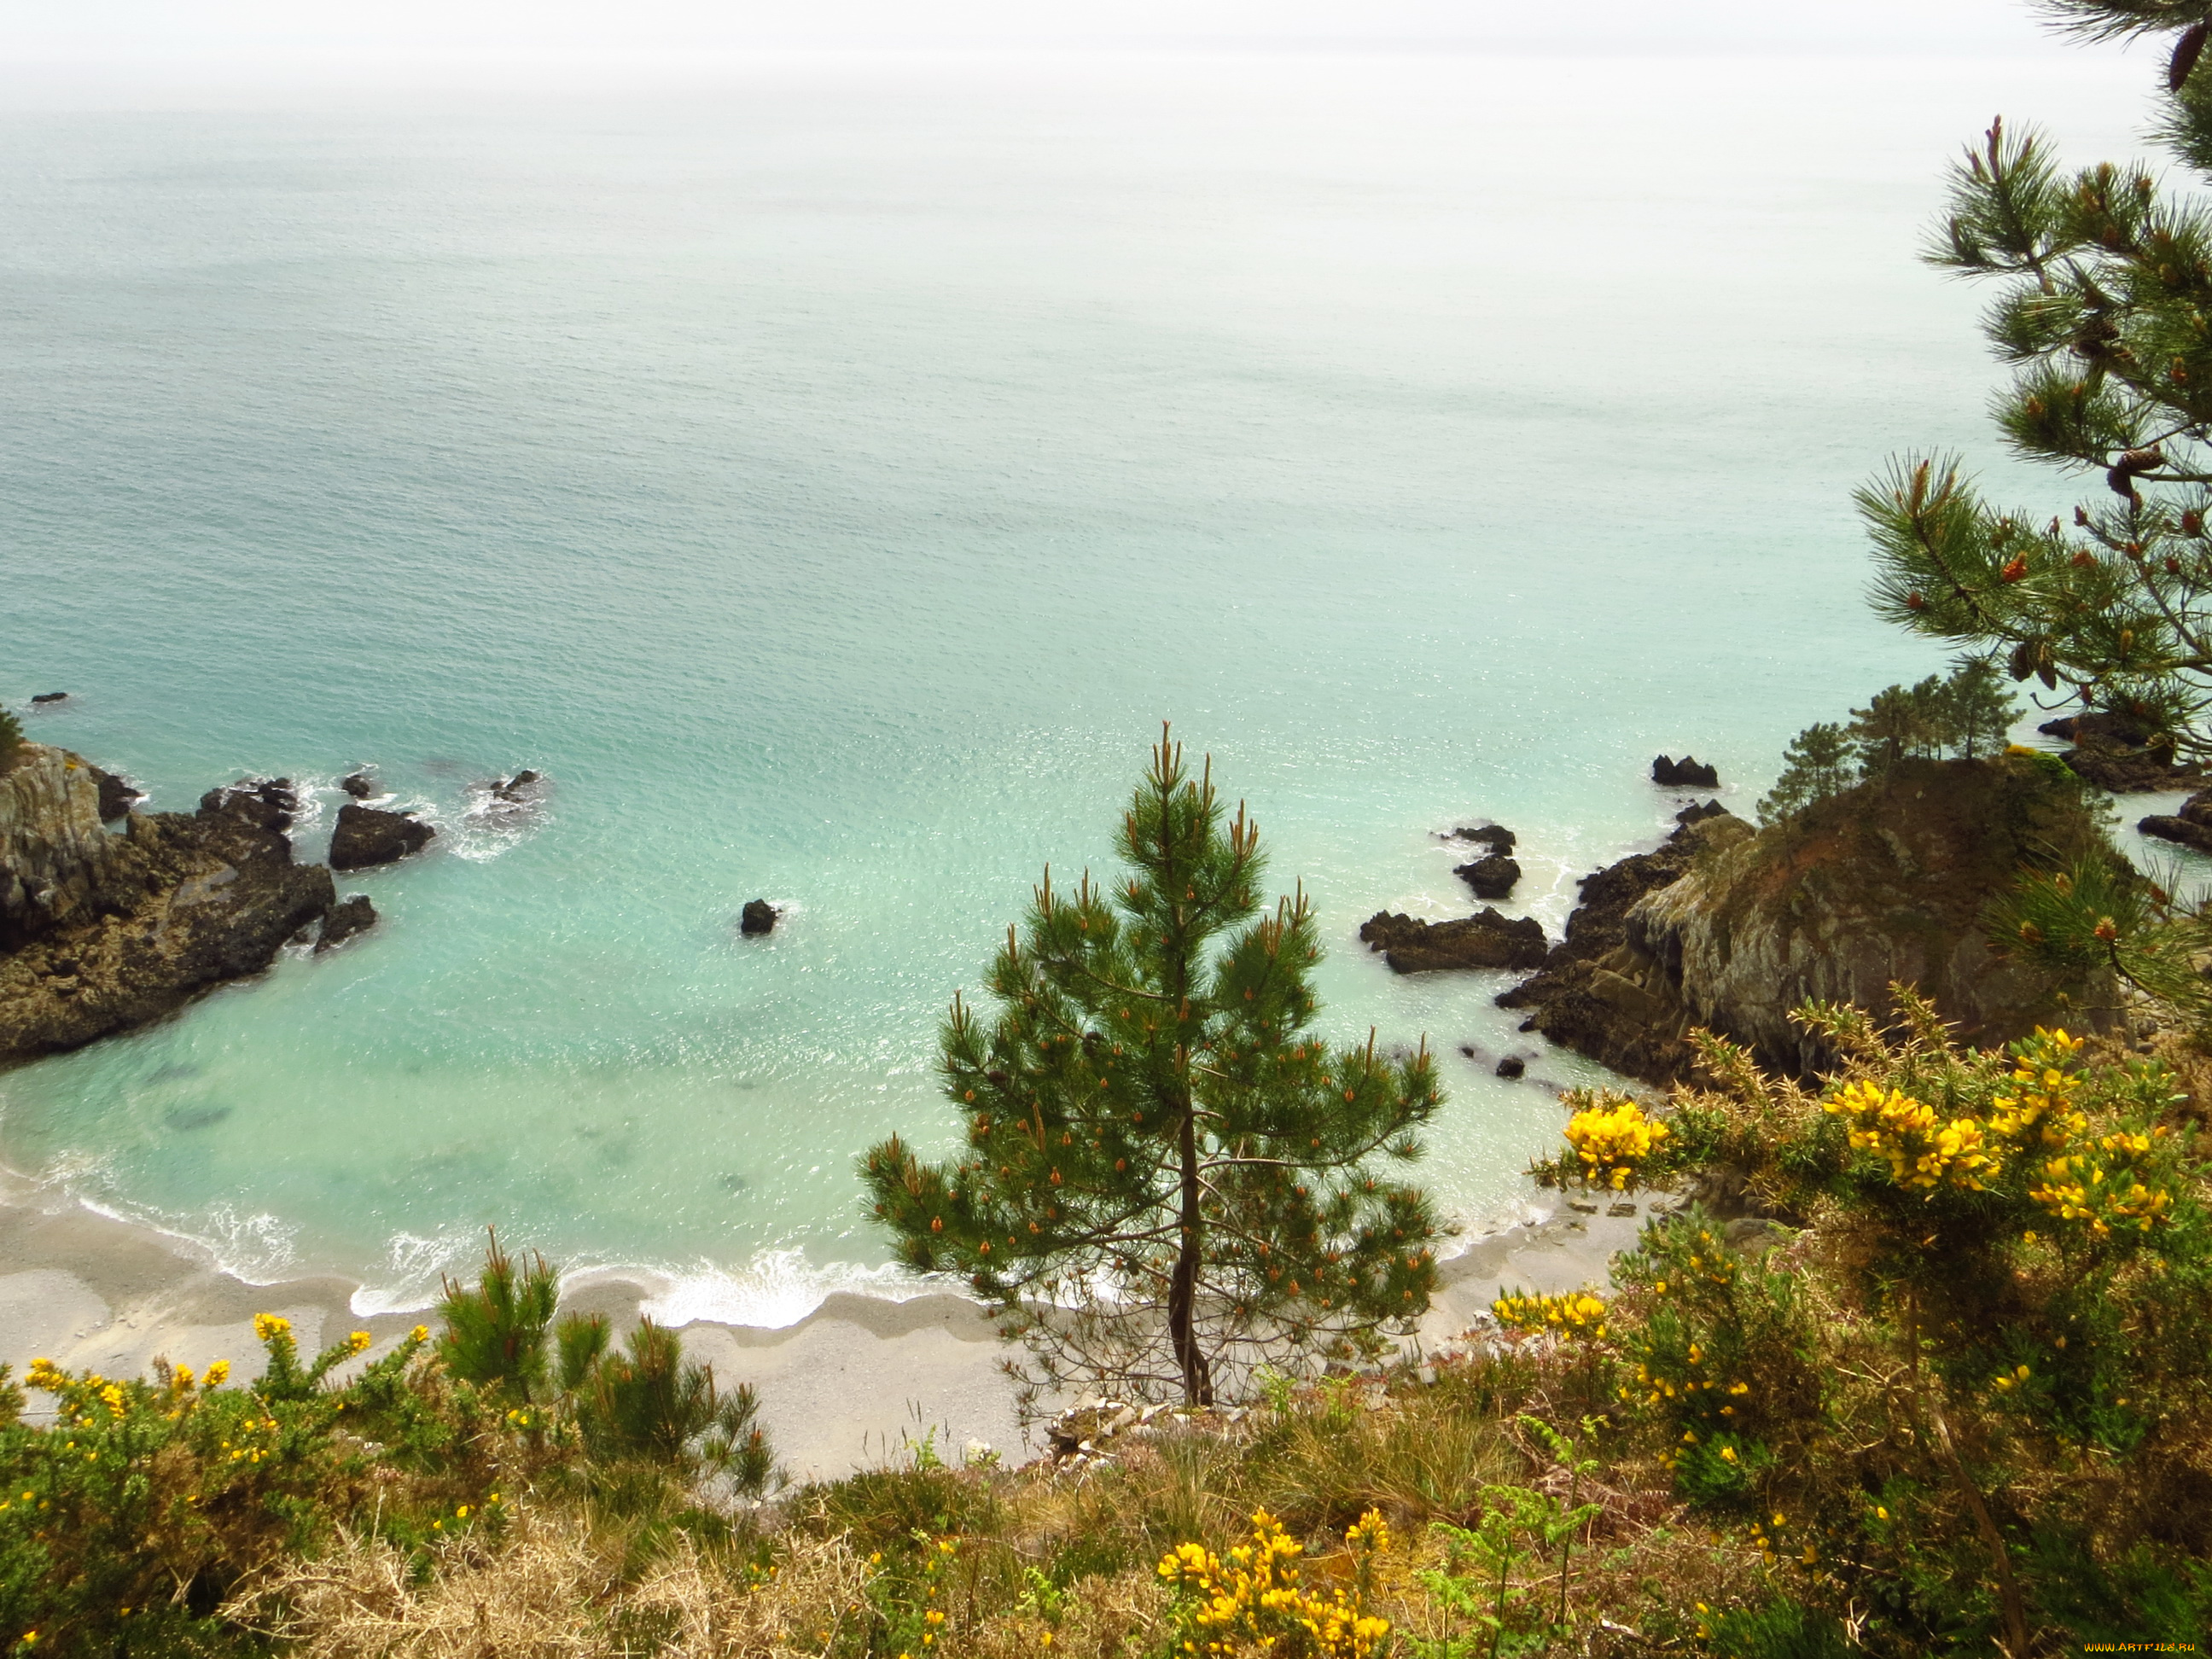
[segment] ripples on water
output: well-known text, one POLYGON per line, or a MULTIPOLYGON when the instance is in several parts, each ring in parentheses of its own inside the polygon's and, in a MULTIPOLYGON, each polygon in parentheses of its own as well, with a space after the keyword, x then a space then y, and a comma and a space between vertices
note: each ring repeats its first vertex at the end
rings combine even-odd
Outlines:
MULTIPOLYGON (((1472 1220, 1515 1212, 1524 1163, 1557 1129, 1551 1097, 1459 1056, 1519 1043, 1485 975, 1393 981, 1352 937, 1376 908, 1465 913, 1437 830, 1488 815, 1521 832, 1526 906, 1557 930, 1578 873, 1656 836, 1674 805, 1639 780, 1656 750, 1717 757, 1739 808, 1757 796, 1789 732, 1933 660, 1869 621, 1847 492, 1894 446, 1955 442, 1990 455, 1972 299, 1911 263, 1942 160, 1996 108, 2055 121, 2086 157, 2124 150, 2141 88, 2105 67, 1217 57, 779 60, 659 97, 334 100, 312 111, 0 117, 0 280, 11 391, 0 412, 9 700, 67 687, 31 731, 131 772, 169 809, 237 775, 289 774, 307 788, 313 853, 359 765, 440 829, 429 855, 347 879, 386 919, 358 944, 216 994, 168 1024, 0 1077, 7 1157, 111 1207, 198 1235, 249 1274, 339 1267, 399 1306, 474 1258, 483 1224, 568 1263, 659 1263, 676 1274, 665 1310, 787 1320, 828 1285, 881 1289, 883 1251, 856 1214, 854 1156, 888 1130, 945 1139, 931 1070, 937 1019, 1026 902, 1039 867, 1096 864, 1164 715, 1260 817, 1282 887, 1303 878, 1327 925, 1327 1028, 1440 1047, 1451 1092, 1427 1178, 1472 1220), (555 781, 538 811, 487 815, 484 782, 528 765, 555 781), (740 941, 738 908, 764 894, 789 909, 773 939, 740 941)), ((1531 1072, 1564 1082, 1589 1069, 1548 1054, 1531 1072)))

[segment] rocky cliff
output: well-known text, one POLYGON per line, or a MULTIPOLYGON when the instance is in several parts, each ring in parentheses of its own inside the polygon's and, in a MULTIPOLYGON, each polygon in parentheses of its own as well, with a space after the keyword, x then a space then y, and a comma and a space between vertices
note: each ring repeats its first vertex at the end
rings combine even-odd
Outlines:
POLYGON ((197 813, 131 814, 124 835, 101 828, 97 770, 67 751, 31 744, 25 758, 0 778, 0 915, 7 929, 0 950, 0 1059, 70 1048, 162 1016, 215 984, 264 969, 285 942, 328 916, 337 898, 328 869, 295 863, 286 836, 214 797, 197 813))
POLYGON ((2109 985, 2062 986, 1989 947, 1982 913, 2025 866, 2110 848, 2080 786, 2037 758, 1996 760, 1906 763, 1886 783, 1864 785, 1759 833, 1731 817, 1686 829, 1696 842, 1677 872, 1640 894, 1621 915, 1618 944, 1547 969, 1508 997, 1538 1011, 1527 1025, 1633 1075, 1668 1083, 1688 1074, 1687 1030, 1702 1024, 1751 1047, 1767 1065, 1794 1073, 1815 1070, 1832 1059, 1789 1019, 1790 1010, 1809 1000, 1851 1002, 1885 1016, 1893 981, 1916 984, 1971 1042, 2002 1042, 2055 1019, 2078 1024, 2115 1000, 2109 985))
POLYGON ((0 951, 12 950, 78 915, 107 884, 114 870, 113 839, 102 827, 99 772, 70 753, 45 745, 25 743, 15 764, 0 775, 0 951))

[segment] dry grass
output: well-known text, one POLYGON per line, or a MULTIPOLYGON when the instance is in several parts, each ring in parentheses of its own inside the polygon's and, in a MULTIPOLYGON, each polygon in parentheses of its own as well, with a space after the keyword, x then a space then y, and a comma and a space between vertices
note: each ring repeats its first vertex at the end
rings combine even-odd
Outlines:
POLYGON ((823 1651, 822 1621, 859 1602, 867 1566, 842 1540, 789 1540, 775 1575, 758 1583, 703 1555, 682 1534, 637 1583, 626 1585, 595 1540, 584 1515, 524 1510, 496 1547, 472 1540, 447 1546, 433 1559, 427 1583, 413 1583, 409 1556, 384 1540, 349 1535, 333 1553, 316 1561, 293 1561, 263 1578, 225 1610, 241 1625, 282 1642, 302 1659, 589 1659, 650 1653, 678 1659, 770 1659, 823 1651))

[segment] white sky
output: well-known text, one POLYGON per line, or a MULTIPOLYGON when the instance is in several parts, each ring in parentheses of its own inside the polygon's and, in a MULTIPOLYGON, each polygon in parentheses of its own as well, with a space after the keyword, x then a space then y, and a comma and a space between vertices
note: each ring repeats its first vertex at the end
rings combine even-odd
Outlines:
POLYGON ((1680 52, 2037 54, 2071 50, 2039 24, 2024 0, 0 0, 0 66, 59 60, 143 64, 357 53, 403 61, 507 53, 555 57, 604 53, 679 54, 801 46, 893 46, 1005 45, 1431 45, 1567 53, 1680 52))

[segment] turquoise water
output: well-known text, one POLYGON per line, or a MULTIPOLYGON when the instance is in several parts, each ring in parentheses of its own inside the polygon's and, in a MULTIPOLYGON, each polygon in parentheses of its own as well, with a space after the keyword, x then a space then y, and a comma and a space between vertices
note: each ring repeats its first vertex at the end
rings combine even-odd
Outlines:
POLYGON ((1935 659, 1870 621, 1848 490, 1900 445, 1988 445, 1972 299, 1911 262, 1943 159, 1997 107, 2054 120, 2087 157, 2125 149, 2141 88, 2096 64, 1610 63, 1221 56, 766 58, 649 95, 348 95, 307 107, 140 109, 0 116, 3 697, 70 690, 31 731, 138 777, 167 808, 240 774, 285 774, 322 789, 302 849, 319 857, 341 775, 364 763, 441 826, 431 855, 349 880, 386 918, 357 945, 223 991, 161 1027, 0 1075, 0 1150, 102 1205, 207 1239, 243 1273, 352 1272, 376 1306, 419 1300, 492 1224, 566 1262, 656 1265, 684 1277, 679 1310, 782 1321, 831 1284, 886 1283, 854 1201, 854 1154, 892 1128, 943 1142, 931 1071, 936 1021, 1024 905, 1040 866, 1094 867, 1163 717, 1260 818, 1281 886, 1303 878, 1334 945, 1322 974, 1330 1030, 1442 1046, 1451 1092, 1427 1178, 1469 1220, 1513 1213, 1557 1107, 1455 1052, 1520 1044, 1486 975, 1394 981, 1353 938, 1378 906, 1443 916, 1470 908, 1432 831, 1487 815, 1520 830, 1528 907, 1557 927, 1577 874, 1656 835, 1675 805, 1642 780, 1656 750, 1714 757, 1747 807, 1790 731, 1935 659), (527 764, 555 781, 545 808, 521 826, 483 823, 474 783, 527 764), (736 911, 760 894, 791 907, 772 940, 739 941, 736 911))

